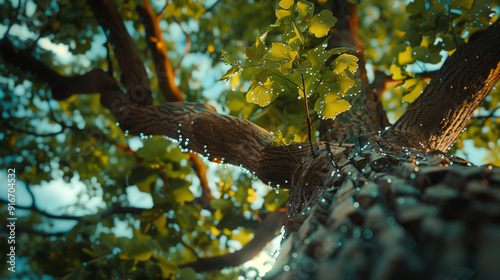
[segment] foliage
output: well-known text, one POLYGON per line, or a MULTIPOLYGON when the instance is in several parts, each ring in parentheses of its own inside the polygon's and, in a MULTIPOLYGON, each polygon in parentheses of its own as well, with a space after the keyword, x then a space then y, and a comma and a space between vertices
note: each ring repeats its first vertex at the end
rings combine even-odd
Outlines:
POLYGON ((251 85, 246 95, 246 101, 262 106, 267 106, 283 92, 293 92, 306 100, 315 98, 314 109, 321 118, 334 118, 340 113, 349 109, 350 105, 343 97, 358 93, 360 81, 354 77, 358 66, 356 57, 345 53, 349 48, 326 49, 329 31, 335 24, 337 20, 330 11, 324 10, 314 14, 314 4, 307 1, 293 1, 281 0, 276 11, 277 21, 261 33, 258 33, 254 44, 246 49, 244 62, 236 61, 226 50, 222 50, 221 58, 226 65, 232 65, 226 74, 222 76, 221 80, 230 81, 231 86, 234 90, 242 79, 249 81, 251 85), (265 43, 268 33, 279 30, 282 38, 280 42, 273 42, 269 47, 265 43), (334 61, 327 64, 327 59, 334 55, 339 55, 334 61))

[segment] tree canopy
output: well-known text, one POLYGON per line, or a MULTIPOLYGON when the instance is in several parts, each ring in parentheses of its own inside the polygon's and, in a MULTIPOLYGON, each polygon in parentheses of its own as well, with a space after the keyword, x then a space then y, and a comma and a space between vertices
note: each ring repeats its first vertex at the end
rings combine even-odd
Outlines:
MULTIPOLYGON (((300 213, 309 212, 318 190, 337 188, 336 175, 347 185, 361 183, 346 170, 347 161, 365 164, 363 149, 379 154, 380 164, 371 153, 369 161, 384 171, 391 165, 415 180, 419 160, 435 166, 486 164, 498 178, 500 161, 500 93, 496 85, 500 75, 500 6, 497 0, 420 0, 410 1, 388 0, 352 1, 259 0, 201 1, 18 0, 2 3, 0 54, 1 121, 0 142, 2 179, 15 178, 1 198, 1 218, 17 217, 15 235, 16 273, 9 271, 9 262, 2 262, 3 277, 65 279, 227 279, 263 277, 262 270, 240 266, 257 255, 286 226, 289 238, 305 220, 300 213), (39 207, 41 185, 63 181, 74 185, 81 181, 84 186, 74 203, 62 209, 46 209, 39 207), (399 164, 399 159, 385 160, 389 150, 403 150, 410 165, 399 164), (62 220, 75 222, 69 231, 57 231, 54 222, 62 220), (148 202, 140 205, 132 201, 139 194, 148 202), (102 200, 97 207, 89 207, 90 198, 102 200)), ((11 243, 1 242, 2 252, 9 252, 11 243)), ((426 176, 435 170, 421 168, 426 176)))

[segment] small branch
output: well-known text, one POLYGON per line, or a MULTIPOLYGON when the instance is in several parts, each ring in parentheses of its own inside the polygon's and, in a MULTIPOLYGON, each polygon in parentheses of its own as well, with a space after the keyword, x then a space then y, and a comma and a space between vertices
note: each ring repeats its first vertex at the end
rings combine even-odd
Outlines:
POLYGON ((164 6, 161 11, 157 14, 157 20, 160 21, 163 16, 163 12, 164 13, 166 9, 169 4, 169 0, 166 0, 166 2, 164 6))
POLYGON ((176 101, 184 101, 183 93, 180 90, 175 83, 175 74, 168 56, 165 42, 163 38, 162 31, 159 25, 159 19, 153 10, 148 0, 143 0, 143 6, 136 6, 136 10, 139 14, 145 28, 148 48, 152 55, 155 66, 156 73, 160 89, 167 102, 176 101))
POLYGON ((192 252, 197 260, 200 260, 200 258, 195 250, 183 240, 183 236, 181 232, 174 229, 177 234, 182 245, 187 249, 192 252))
POLYGON ((205 8, 205 12, 209 12, 210 11, 221 2, 221 0, 217 0, 214 4, 206 9, 205 8))
POLYGON ((191 40, 189 36, 186 31, 182 28, 181 24, 174 15, 172 17, 177 24, 178 24, 186 39, 186 48, 184 53, 181 57, 177 65, 174 69, 174 74, 181 66, 181 64, 185 56, 190 53, 191 40))
MULTIPOLYGON (((15 204, 17 209, 30 210, 51 219, 68 220, 82 221, 86 222, 85 219, 86 216, 60 215, 53 214, 43 210, 37 207, 34 203, 34 199, 31 206, 24 206, 15 204)), ((109 216, 113 214, 140 214, 144 211, 150 209, 143 208, 129 207, 113 206, 98 215, 101 219, 109 216)), ((6 200, 0 198, 0 203, 6 204, 10 203, 6 200)))
POLYGON ((43 237, 58 237, 65 236, 70 231, 54 232, 48 232, 36 230, 30 227, 22 226, 17 226, 16 224, 16 230, 22 233, 24 233, 42 236, 43 237))
POLYGON ((496 114, 495 113, 500 110, 500 108, 496 108, 496 109, 492 111, 492 112, 487 115, 484 115, 474 116, 470 119, 487 119, 495 117, 498 117, 494 115, 496 114))
POLYGON ((223 269, 225 267, 234 267, 240 265, 256 256, 264 247, 268 243, 276 236, 276 232, 281 228, 287 215, 286 211, 278 210, 268 214, 262 223, 256 231, 253 239, 246 244, 238 251, 220 256, 204 258, 198 258, 197 261, 178 266, 181 268, 188 267, 193 268, 196 272, 200 272, 223 269))
POLYGON ((18 68, 22 71, 28 74, 33 78, 49 85, 52 90, 52 97, 56 100, 64 100, 75 94, 109 93, 109 91, 121 93, 118 85, 115 80, 110 77, 101 69, 94 69, 82 75, 78 75, 69 77, 61 75, 57 72, 34 57, 30 51, 16 48, 9 39, 5 38, 0 40, 0 56, 5 62, 18 68))
POLYGON ((208 210, 214 213, 214 209, 210 205, 210 201, 214 198, 209 187, 207 177, 206 171, 206 167, 203 163, 201 159, 194 153, 189 153, 191 165, 200 181, 200 185, 202 189, 202 193, 201 197, 197 198, 199 205, 208 210))
POLYGON ((33 132, 32 132, 25 130, 20 129, 10 125, 3 119, 2 120, 1 124, 6 127, 17 132, 24 134, 30 135, 38 137, 50 137, 55 136, 64 132, 64 129, 60 130, 62 131, 52 133, 40 134, 33 132))
POLYGON ((12 17, 12 19, 8 26, 6 31, 4 35, 5 39, 7 37, 12 26, 17 22, 17 18, 19 15, 21 4, 21 0, 19 0, 18 5, 14 14, 12 17))

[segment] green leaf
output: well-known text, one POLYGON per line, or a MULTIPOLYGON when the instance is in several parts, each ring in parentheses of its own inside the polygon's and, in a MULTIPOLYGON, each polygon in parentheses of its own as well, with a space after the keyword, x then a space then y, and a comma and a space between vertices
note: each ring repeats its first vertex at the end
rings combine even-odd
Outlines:
POLYGON ((183 179, 178 178, 174 178, 169 181, 167 185, 167 189, 169 193, 177 203, 183 203, 191 201, 193 201, 195 198, 190 189, 189 190, 190 183, 187 181, 183 179))
POLYGON ((251 82, 252 85, 246 95, 247 102, 253 103, 257 104, 261 106, 266 106, 270 104, 274 99, 276 99, 279 93, 277 89, 279 86, 278 82, 269 79, 267 70, 263 70, 260 74, 255 75, 251 82))
POLYGON ((291 49, 289 45, 282 43, 273 43, 271 49, 263 56, 266 60, 266 66, 271 67, 279 67, 280 73, 287 75, 289 71, 292 67, 292 63, 298 54, 298 50, 291 49))
POLYGON ((233 64, 237 62, 236 61, 227 51, 228 50, 222 49, 221 49, 221 60, 223 60, 225 64, 235 65, 233 64))
POLYGON ((315 5, 310 2, 301 0, 297 2, 296 7, 296 8, 298 12, 298 23, 299 21, 302 25, 307 23, 308 19, 310 19, 314 13, 314 6, 315 5))
POLYGON ((194 228, 199 220, 201 207, 198 205, 180 205, 175 209, 176 219, 179 225, 180 226, 186 229, 194 228))
POLYGON ((247 47, 246 52, 246 57, 249 59, 259 59, 263 57, 266 52, 267 54, 267 48, 265 44, 263 42, 260 37, 260 33, 257 31, 258 32, 257 36, 256 41, 251 47, 247 47))
POLYGON ((150 169, 140 166, 141 167, 136 167, 132 169, 131 173, 128 178, 128 185, 136 185, 141 192, 150 193, 151 189, 151 184, 155 183, 158 176, 159 175, 155 173, 150 170, 150 169))
POLYGON ((308 61, 311 61, 313 67, 324 64, 328 58, 329 58, 333 55, 337 55, 356 49, 345 47, 341 47, 328 50, 324 49, 327 45, 327 41, 324 42, 324 43, 308 51, 307 56, 308 61))
POLYGON ((175 280, 192 280, 197 278, 196 273, 194 269, 190 267, 185 267, 180 270, 180 276, 175 280))
POLYGON ((163 258, 159 258, 158 261, 157 265, 159 266, 162 272, 162 278, 165 279, 166 279, 172 275, 175 275, 180 272, 180 268, 172 261, 167 261, 167 260, 163 258))
POLYGON ((64 37, 68 36, 69 37, 76 37, 77 29, 75 25, 73 24, 67 23, 65 23, 61 25, 59 32, 60 36, 64 37))
POLYGON ((277 209, 289 198, 289 192, 284 190, 281 190, 277 192, 274 190, 270 190, 266 195, 264 198, 264 205, 269 212, 275 211, 277 209))
POLYGON ((334 17, 332 12, 327 10, 322 10, 320 13, 315 15, 311 20, 310 26, 309 28, 309 32, 313 34, 318 38, 321 38, 328 35, 329 30, 334 26, 338 19, 334 17))
POLYGON ((149 161, 155 161, 161 157, 162 155, 166 154, 166 150, 170 143, 169 141, 163 138, 159 137, 155 137, 153 138, 149 138, 143 141, 144 146, 138 149, 136 153, 137 155, 138 156, 149 161))
POLYGON ((210 202, 211 207, 215 209, 225 210, 230 209, 233 207, 233 203, 229 200, 223 199, 212 199, 210 202))

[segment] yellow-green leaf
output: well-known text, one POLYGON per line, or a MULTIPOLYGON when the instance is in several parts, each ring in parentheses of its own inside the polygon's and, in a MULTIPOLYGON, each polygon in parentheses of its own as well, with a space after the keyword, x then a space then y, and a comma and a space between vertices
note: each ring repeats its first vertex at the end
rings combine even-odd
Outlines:
POLYGON ((289 9, 291 5, 293 5, 294 0, 282 0, 279 2, 279 6, 284 9, 289 9))
POLYGON ((229 64, 234 65, 234 64, 236 61, 229 53, 227 50, 223 49, 221 49, 221 60, 223 60, 225 64, 229 64))
POLYGON ((298 20, 301 21, 308 15, 309 15, 309 18, 313 16, 312 15, 314 12, 314 5, 311 3, 307 1, 305 1, 299 0, 296 5, 298 13, 298 20))
POLYGON ((340 74, 344 72, 346 69, 353 74, 355 73, 358 67, 357 61, 357 57, 353 55, 343 53, 339 57, 335 59, 335 64, 333 70, 336 74, 340 74))
POLYGON ((419 81, 409 93, 403 96, 402 100, 405 102, 411 103, 412 102, 417 98, 418 98, 425 88, 427 84, 423 81, 419 81))
POLYGON ((239 73, 240 69, 239 65, 233 65, 233 67, 228 70, 218 81, 228 80, 229 79, 235 75, 235 74, 239 73))
POLYGON ((241 81, 241 75, 238 73, 236 73, 236 74, 232 76, 231 81, 231 87, 234 91, 236 87, 241 81))
POLYGON ((415 62, 416 60, 416 59, 412 57, 412 50, 411 46, 407 46, 405 50, 405 51, 399 53, 398 56, 398 61, 399 65, 407 65, 415 62))
POLYGON ((278 95, 274 90, 273 87, 274 81, 270 81, 268 78, 267 81, 263 84, 262 85, 258 83, 252 85, 246 95, 246 100, 249 102, 257 104, 261 106, 266 106, 270 104, 278 95))
POLYGON ((284 74, 288 74, 288 70, 292 68, 292 64, 298 53, 298 50, 291 49, 289 45, 282 43, 273 43, 271 49, 263 56, 266 60, 270 67, 277 66, 279 67, 280 72, 284 74))
POLYGON ((163 230, 166 226, 167 218, 167 216, 163 214, 160 215, 160 216, 153 221, 153 224, 157 229, 159 231, 163 230))
POLYGON ((293 13, 289 10, 276 10, 276 17, 280 20, 281 20, 290 16, 293 13))
POLYGON ((343 99, 340 99, 333 94, 331 94, 325 98, 321 97, 317 100, 315 105, 315 109, 318 113, 318 114, 327 119, 333 119, 339 114, 348 110, 351 106, 349 102, 343 99))

